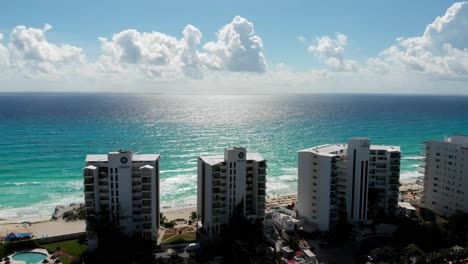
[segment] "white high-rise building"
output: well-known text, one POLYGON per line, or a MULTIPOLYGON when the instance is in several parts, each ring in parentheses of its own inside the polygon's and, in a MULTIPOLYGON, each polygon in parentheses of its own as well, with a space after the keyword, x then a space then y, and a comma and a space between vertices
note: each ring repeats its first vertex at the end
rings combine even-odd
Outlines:
POLYGON ((224 226, 228 224, 230 219, 235 213, 240 214, 253 221, 263 221, 265 216, 266 160, 262 158, 260 154, 256 153, 247 153, 245 148, 236 147, 232 148, 225 148, 224 155, 201 157, 198 160, 198 181, 197 204, 197 212, 201 219, 200 226, 209 236, 218 234, 224 226))
MULTIPOLYGON (((159 230, 159 195, 159 154, 134 154, 129 151, 121 151, 117 152, 111 152, 106 155, 87 155, 86 160, 86 166, 83 170, 84 179, 85 205, 86 213, 88 221, 100 221, 105 219, 116 226, 123 233, 130 236, 136 233, 140 234, 144 239, 152 239, 156 238, 159 230)), ((91 239, 95 237, 91 232, 94 232, 88 223, 88 235, 91 239)))
POLYGON ((346 221, 354 223, 368 219, 377 214, 382 213, 393 215, 396 211, 398 199, 399 167, 401 155, 399 147, 370 145, 370 140, 366 138, 350 138, 347 144, 328 144, 298 151, 298 202, 296 206, 300 218, 306 219, 309 223, 316 224, 320 230, 324 231, 328 230, 340 221, 346 221))
POLYGON ((454 135, 450 138, 445 137, 443 141, 431 140, 424 142, 425 158, 425 165, 422 164, 424 177, 423 205, 431 209, 438 214, 451 215, 457 210, 468 212, 468 136, 464 135, 454 135))

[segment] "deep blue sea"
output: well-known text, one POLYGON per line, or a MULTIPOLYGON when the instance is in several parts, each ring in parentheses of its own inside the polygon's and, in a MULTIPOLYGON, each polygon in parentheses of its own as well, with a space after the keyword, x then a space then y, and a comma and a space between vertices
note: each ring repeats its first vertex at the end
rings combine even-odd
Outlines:
POLYGON ((196 162, 199 155, 221 154, 226 146, 245 146, 249 151, 260 152, 268 161, 267 192, 271 194, 294 193, 297 188, 297 151, 312 146, 329 143, 346 142, 349 137, 357 136, 370 137, 373 144, 400 145, 403 153, 401 180, 409 180, 417 176, 420 153, 420 142, 429 139, 441 139, 444 135, 459 134, 468 134, 468 97, 454 96, 337 95, 166 95, 144 94, 84 94, 62 93, 0 93, 0 219, 33 219, 49 217, 55 206, 83 201, 82 170, 86 153, 102 154, 120 149, 131 150, 137 153, 161 153, 161 206, 194 206, 196 199, 196 162))

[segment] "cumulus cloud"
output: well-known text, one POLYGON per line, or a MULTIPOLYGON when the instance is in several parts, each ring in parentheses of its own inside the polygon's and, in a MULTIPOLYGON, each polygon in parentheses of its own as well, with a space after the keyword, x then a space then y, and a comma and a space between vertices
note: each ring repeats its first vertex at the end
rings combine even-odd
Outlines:
POLYGON ((198 36, 190 36, 199 30, 189 25, 184 31, 184 37, 180 41, 174 37, 158 32, 139 32, 133 29, 125 30, 113 35, 112 39, 100 38, 103 51, 107 54, 100 58, 97 64, 104 70, 108 72, 117 72, 132 67, 136 67, 151 77, 163 77, 170 78, 177 77, 182 73, 182 69, 185 65, 184 61, 189 62, 181 57, 188 52, 190 57, 190 48, 197 45, 198 36))
POLYGON ((52 25, 46 24, 42 29, 20 26, 15 27, 12 31, 9 37, 8 50, 11 65, 22 71, 28 71, 31 73, 49 73, 62 68, 65 66, 81 64, 85 62, 85 57, 81 48, 67 44, 57 45, 48 41, 46 37, 46 32, 52 29, 52 25))
POLYGON ((217 41, 205 43, 201 52, 198 48, 201 42, 202 34, 199 29, 191 25, 187 25, 182 32, 184 36, 180 39, 158 32, 139 32, 135 30, 126 30, 113 35, 112 39, 100 38, 102 48, 105 53, 98 61, 98 67, 108 72, 116 72, 133 67, 140 69, 148 76, 169 79, 175 79, 189 77, 198 79, 203 77, 203 70, 209 70, 241 72, 264 72, 266 68, 266 62, 264 57, 262 40, 254 32, 253 24, 244 18, 238 16, 229 24, 224 26, 217 34, 217 41))
POLYGON ((422 36, 407 38, 401 37, 397 39, 397 44, 385 49, 381 54, 382 62, 386 63, 388 67, 396 66, 396 68, 427 74, 432 77, 455 79, 462 78, 466 78, 468 74, 468 2, 454 3, 446 12, 443 16, 436 18, 433 23, 429 24, 426 28, 422 36))
POLYGON ((324 59, 326 63, 332 70, 341 72, 346 71, 357 71, 358 67, 357 63, 353 60, 345 59, 343 55, 344 53, 344 48, 347 44, 347 36, 338 32, 333 40, 330 36, 325 36, 317 38, 317 45, 310 45, 307 50, 316 54, 320 57, 324 59))
POLYGON ((3 34, 0 33, 0 67, 4 66, 8 66, 9 64, 9 53, 7 48, 2 44, 3 38, 3 34))
POLYGON ((263 54, 263 43, 261 38, 255 34, 253 24, 245 18, 238 16, 236 16, 232 22, 224 26, 217 34, 217 41, 206 43, 203 47, 205 52, 202 56, 203 62, 208 68, 218 70, 225 70, 237 72, 265 72, 267 68, 266 60, 263 54))

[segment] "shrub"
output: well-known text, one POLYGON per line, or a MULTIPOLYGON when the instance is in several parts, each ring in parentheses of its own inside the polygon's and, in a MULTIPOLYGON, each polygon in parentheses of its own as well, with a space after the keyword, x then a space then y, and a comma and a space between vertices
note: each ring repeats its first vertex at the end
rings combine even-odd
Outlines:
POLYGON ((176 225, 175 224, 172 220, 171 222, 165 222, 164 225, 165 228, 172 228, 176 225))
POLYGON ((77 216, 79 220, 84 220, 86 219, 85 210, 82 208, 77 211, 77 216))
POLYGON ((10 253, 16 251, 23 249, 31 249, 39 247, 39 246, 35 240, 23 240, 25 241, 8 242, 4 243, 3 246, 3 250, 0 250, 0 253, 5 256, 10 253))
POLYGON ((68 212, 64 212, 62 217, 64 217, 62 218, 68 221, 72 220, 76 220, 78 217, 78 216, 75 212, 71 211, 66 211, 68 212))

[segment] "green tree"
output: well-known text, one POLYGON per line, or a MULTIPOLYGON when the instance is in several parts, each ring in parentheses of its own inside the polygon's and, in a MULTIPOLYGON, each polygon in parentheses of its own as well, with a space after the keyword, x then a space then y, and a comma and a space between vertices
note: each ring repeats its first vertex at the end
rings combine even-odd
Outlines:
POLYGON ((160 216, 160 225, 163 226, 165 222, 169 221, 168 220, 166 216, 165 217, 161 211, 160 216))
POLYGON ((198 219, 198 216, 196 212, 191 212, 190 219, 190 220, 195 221, 198 219))

